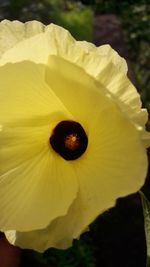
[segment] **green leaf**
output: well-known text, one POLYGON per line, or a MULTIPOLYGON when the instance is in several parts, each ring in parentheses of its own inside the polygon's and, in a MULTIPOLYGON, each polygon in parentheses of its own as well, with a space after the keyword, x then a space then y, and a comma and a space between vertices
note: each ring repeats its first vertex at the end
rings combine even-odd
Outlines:
POLYGON ((150 202, 146 197, 143 192, 140 191, 140 194, 142 202, 143 209, 144 221, 145 233, 147 248, 147 267, 150 267, 150 202))

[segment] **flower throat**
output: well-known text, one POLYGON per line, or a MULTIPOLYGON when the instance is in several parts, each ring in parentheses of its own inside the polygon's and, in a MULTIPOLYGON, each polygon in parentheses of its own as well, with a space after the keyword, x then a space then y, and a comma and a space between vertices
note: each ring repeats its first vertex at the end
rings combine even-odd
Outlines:
POLYGON ((64 120, 57 124, 53 131, 53 132, 49 140, 51 145, 55 152, 56 152, 61 155, 64 159, 69 160, 74 160, 78 158, 86 151, 88 143, 88 139, 86 134, 82 126, 77 122, 68 120, 64 120))

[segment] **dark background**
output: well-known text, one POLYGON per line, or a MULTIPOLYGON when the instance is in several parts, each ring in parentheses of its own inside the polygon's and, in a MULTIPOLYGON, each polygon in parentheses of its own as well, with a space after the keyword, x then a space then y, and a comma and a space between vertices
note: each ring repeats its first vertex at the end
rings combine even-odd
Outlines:
MULTIPOLYGON (((123 1, 93 0, 74 1, 60 0, 19 0, 0 0, 0 20, 5 19, 25 21, 36 19, 46 24, 52 22, 60 25, 68 29, 76 39, 91 41, 98 45, 109 43, 127 60, 129 67, 129 77, 136 86, 141 95, 143 105, 150 111, 150 13, 150 1, 138 0, 123 1)), ((75 241, 73 247, 65 251, 50 249, 42 254, 27 250, 22 250, 22 267, 38 267, 42 266, 61 267, 146 267, 146 248, 142 208, 139 195, 138 193, 131 196, 118 200, 116 207, 107 211, 98 218, 90 227, 90 232, 83 234, 79 241, 75 241)), ((145 185, 142 189, 150 200, 150 180, 148 175, 145 185)), ((150 129, 150 123, 149 121, 146 128, 150 129)))

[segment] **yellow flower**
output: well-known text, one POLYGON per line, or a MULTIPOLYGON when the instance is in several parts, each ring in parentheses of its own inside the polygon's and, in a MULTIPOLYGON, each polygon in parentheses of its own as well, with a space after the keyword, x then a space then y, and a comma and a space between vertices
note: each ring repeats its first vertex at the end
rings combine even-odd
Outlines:
POLYGON ((75 41, 68 31, 58 26, 51 24, 46 26, 36 21, 26 23, 3 21, 0 25, 0 143, 0 229, 5 232, 7 237, 10 242, 24 248, 31 248, 42 252, 49 247, 66 248, 71 245, 73 239, 77 238, 98 215, 115 204, 117 198, 122 197, 137 191, 143 185, 147 169, 146 147, 150 142, 149 134, 145 130, 145 124, 147 120, 147 111, 141 108, 140 96, 127 77, 127 64, 108 44, 97 48, 91 43, 75 41))

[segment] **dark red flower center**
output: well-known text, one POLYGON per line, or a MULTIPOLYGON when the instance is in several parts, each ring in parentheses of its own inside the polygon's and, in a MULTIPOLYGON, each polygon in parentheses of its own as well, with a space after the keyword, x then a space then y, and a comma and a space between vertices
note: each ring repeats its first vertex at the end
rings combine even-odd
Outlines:
POLYGON ((88 143, 88 139, 86 134, 83 128, 80 123, 73 121, 66 120, 59 123, 58 123, 54 129, 52 134, 49 140, 51 145, 55 152, 59 153, 64 159, 69 160, 74 160, 80 157, 86 150, 88 143))

